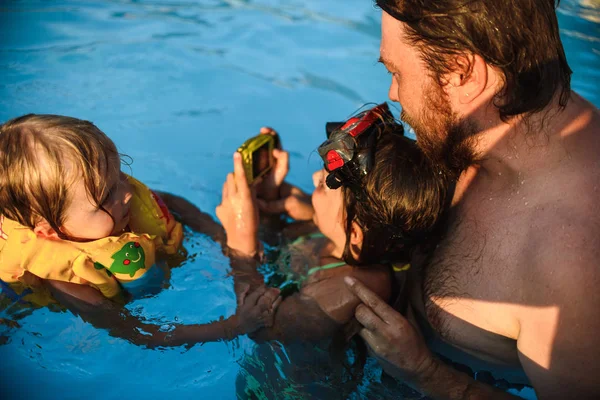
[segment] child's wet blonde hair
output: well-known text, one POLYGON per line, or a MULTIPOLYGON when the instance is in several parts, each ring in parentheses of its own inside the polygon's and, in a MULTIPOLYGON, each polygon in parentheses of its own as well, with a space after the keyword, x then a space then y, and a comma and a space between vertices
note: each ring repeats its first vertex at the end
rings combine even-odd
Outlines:
POLYGON ((109 189, 106 184, 108 169, 120 164, 116 162, 120 157, 114 144, 103 132, 90 122, 65 116, 28 114, 11 120, 0 126, 0 214, 32 229, 42 220, 46 220, 51 227, 61 236, 61 228, 64 224, 65 212, 71 202, 70 187, 82 178, 91 203, 102 209, 102 200, 109 189))

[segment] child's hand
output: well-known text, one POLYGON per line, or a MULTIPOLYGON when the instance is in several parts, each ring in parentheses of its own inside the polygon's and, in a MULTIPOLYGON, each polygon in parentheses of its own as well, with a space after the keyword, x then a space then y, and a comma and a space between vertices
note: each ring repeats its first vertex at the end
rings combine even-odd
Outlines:
POLYGON ((251 333, 263 327, 268 327, 272 326, 275 312, 282 300, 279 289, 273 288, 268 288, 263 285, 248 295, 248 288, 241 295, 238 302, 238 308, 236 313, 238 326, 237 331, 241 334, 251 333))
POLYGON ((216 209, 216 214, 226 232, 227 238, 227 246, 252 257, 258 252, 258 242, 257 235, 259 223, 258 211, 255 196, 247 182, 242 163, 241 155, 237 151, 234 155, 234 173, 228 174, 226 181, 223 186, 222 195, 222 202, 216 209))
POLYGON ((258 199, 257 203, 260 210, 267 213, 276 214, 285 213, 290 217, 298 221, 309 221, 313 219, 314 213, 314 209, 311 202, 311 196, 294 186, 284 182, 280 192, 281 194, 281 198, 274 200, 266 200, 258 199))
MULTIPOLYGON (((256 184, 256 192, 258 197, 267 200, 274 200, 279 199, 280 196, 279 189, 289 171, 289 153, 281 149, 281 145, 279 144, 278 148, 273 150, 274 164, 273 168, 266 174, 262 177, 261 181, 256 184)), ((272 135, 274 136, 278 135, 276 131, 269 127, 262 127, 259 134, 272 135)))

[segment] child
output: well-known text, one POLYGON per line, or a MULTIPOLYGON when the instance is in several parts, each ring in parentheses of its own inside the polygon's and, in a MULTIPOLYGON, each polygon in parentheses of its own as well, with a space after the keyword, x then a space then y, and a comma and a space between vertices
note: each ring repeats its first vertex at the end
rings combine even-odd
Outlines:
POLYGON ((173 254, 179 250, 182 239, 182 227, 173 218, 158 196, 141 183, 120 171, 121 158, 113 142, 91 123, 67 117, 47 115, 27 115, 7 122, 0 129, 0 227, 2 234, 0 241, 0 279, 8 283, 15 283, 27 271, 40 278, 89 285, 98 289, 108 298, 116 298, 128 283, 141 279, 151 270, 157 254, 173 254))
MULTIPOLYGON (((158 268, 154 266, 157 257, 176 253, 181 248, 182 230, 160 198, 143 184, 120 171, 121 158, 113 142, 92 123, 64 116, 31 114, 11 120, 0 126, 0 280, 21 292, 33 282, 52 282, 54 288, 65 288, 83 286, 96 289, 109 299, 118 299, 130 285, 140 285, 158 268)), ((270 305, 254 314, 252 307, 258 301, 275 301, 263 291, 252 295, 252 306, 242 307, 246 315, 217 323, 224 329, 206 329, 180 330, 169 335, 194 341, 215 340, 232 332, 243 333, 267 322, 270 305)), ((172 340, 179 344, 182 340, 172 340)))
MULTIPOLYGON (((273 325, 257 331, 251 336, 259 341, 275 339, 285 344, 285 351, 272 342, 267 346, 258 346, 254 357, 260 360, 261 365, 270 365, 269 360, 288 360, 277 363, 278 373, 255 370, 256 361, 241 364, 245 372, 239 376, 238 393, 270 396, 293 389, 295 394, 305 391, 315 398, 345 398, 343 382, 360 382, 356 375, 348 379, 333 373, 331 355, 341 362, 344 346, 357 331, 354 314, 359 301, 347 288, 343 278, 350 275, 361 281, 385 301, 397 303, 399 309, 403 309, 407 295, 404 285, 412 254, 418 247, 432 241, 437 226, 443 215, 448 195, 446 179, 432 166, 413 140, 404 136, 402 126, 395 123, 386 105, 381 105, 350 120, 331 134, 328 140, 318 148, 326 167, 313 175, 315 189, 311 197, 283 181, 288 169, 288 154, 280 150, 273 151, 277 162, 270 176, 257 187, 249 188, 246 182, 240 157, 234 154, 234 174, 229 175, 223 189, 223 200, 216 210, 225 230, 234 272, 234 282, 260 286, 264 279, 258 268, 259 243, 257 238, 258 222, 257 208, 270 212, 282 212, 316 229, 313 233, 292 241, 284 253, 283 264, 289 264, 287 271, 270 275, 267 280, 292 294, 284 298, 276 312, 273 325), (261 380, 259 389, 247 386, 244 378, 247 374, 261 380), (284 367, 285 382, 277 378, 284 367), (269 200, 255 201, 254 193, 269 200)), ((364 360, 358 351, 353 369, 361 374, 364 360)), ((263 129, 262 134, 275 134, 268 129, 263 129)))
MULTIPOLYGON (((411 255, 418 246, 427 242, 441 218, 446 205, 447 183, 443 175, 436 171, 412 140, 404 136, 402 126, 394 122, 387 105, 383 104, 352 119, 335 131, 318 149, 326 168, 313 174, 316 189, 311 196, 305 195, 298 189, 282 181, 288 171, 287 154, 280 150, 274 152, 277 163, 271 175, 258 189, 257 194, 280 199, 258 202, 265 211, 284 211, 295 218, 311 219, 319 233, 302 237, 291 244, 288 259, 291 271, 283 280, 286 285, 296 283, 299 293, 285 298, 277 310, 273 327, 258 331, 256 337, 282 340, 331 338, 334 332, 352 319, 359 301, 347 290, 343 277, 352 276, 362 281, 386 301, 402 299, 400 287, 393 287, 393 282, 405 282, 401 275, 392 280, 392 274, 405 275, 410 266, 411 255)), ((260 275, 252 261, 259 252, 257 204, 244 178, 240 157, 236 154, 234 158, 234 174, 229 175, 223 189, 223 201, 216 211, 226 232, 228 245, 233 251, 234 267, 241 271, 237 280, 258 284, 260 275)))

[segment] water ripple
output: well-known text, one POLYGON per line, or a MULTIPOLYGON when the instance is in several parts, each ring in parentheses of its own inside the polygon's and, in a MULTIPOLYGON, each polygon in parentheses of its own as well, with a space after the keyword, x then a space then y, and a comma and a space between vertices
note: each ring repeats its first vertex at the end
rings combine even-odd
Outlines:
POLYGON ((589 42, 594 43, 600 43, 600 37, 595 36, 577 31, 565 29, 562 29, 561 32, 566 35, 575 38, 589 42))
POLYGON ((225 110, 226 109, 218 108, 211 108, 209 109, 199 109, 187 110, 174 113, 175 117, 196 117, 203 116, 208 114, 217 115, 222 115, 225 110))
POLYGON ((321 76, 316 75, 308 72, 303 73, 304 79, 300 81, 300 82, 309 87, 330 91, 340 95, 354 102, 362 102, 363 98, 355 91, 350 88, 339 83, 331 79, 321 76))

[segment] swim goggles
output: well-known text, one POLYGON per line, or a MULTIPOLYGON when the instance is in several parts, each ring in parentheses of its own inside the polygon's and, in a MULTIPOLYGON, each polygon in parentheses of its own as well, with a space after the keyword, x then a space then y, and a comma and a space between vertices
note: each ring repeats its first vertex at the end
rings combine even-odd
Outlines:
POLYGON ((387 103, 383 103, 373 108, 365 111, 343 123, 326 123, 327 140, 320 145, 318 152, 324 162, 325 169, 329 172, 325 182, 330 189, 336 189, 343 185, 349 187, 358 186, 362 177, 369 173, 374 163, 374 155, 377 138, 382 131, 386 124, 393 122, 394 118, 389 109, 387 103))

